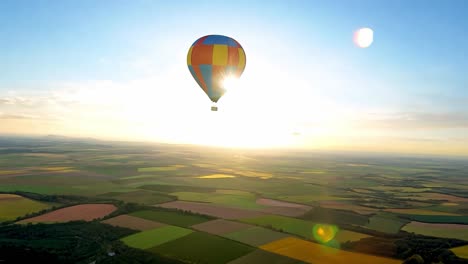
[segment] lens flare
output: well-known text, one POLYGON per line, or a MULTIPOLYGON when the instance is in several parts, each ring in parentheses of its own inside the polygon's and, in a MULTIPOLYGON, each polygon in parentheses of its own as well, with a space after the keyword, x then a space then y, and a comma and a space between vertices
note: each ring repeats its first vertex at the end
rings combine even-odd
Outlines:
POLYGON ((334 239, 338 231, 338 227, 333 225, 321 224, 315 224, 313 228, 313 237, 319 242, 324 244, 329 242, 334 239))
POLYGON ((374 33, 372 29, 368 28, 362 28, 354 32, 353 40, 356 46, 360 47, 361 48, 366 48, 370 46, 373 42, 374 37, 374 33))
POLYGON ((222 86, 225 91, 228 91, 234 88, 238 85, 239 79, 235 77, 231 76, 226 76, 228 77, 224 78, 222 86))

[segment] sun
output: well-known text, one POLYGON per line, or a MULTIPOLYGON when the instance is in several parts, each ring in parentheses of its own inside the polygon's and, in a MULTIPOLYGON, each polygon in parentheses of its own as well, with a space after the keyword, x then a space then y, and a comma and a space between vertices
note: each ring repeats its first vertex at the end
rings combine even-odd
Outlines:
POLYGON ((372 29, 368 28, 362 28, 356 31, 355 31, 354 35, 353 40, 355 44, 356 45, 361 48, 366 48, 370 46, 373 42, 374 37, 374 33, 372 29))
POLYGON ((230 76, 225 77, 222 83, 222 85, 223 89, 227 92, 228 91, 237 88, 239 84, 239 78, 235 77, 236 76, 232 76, 228 75, 230 76))

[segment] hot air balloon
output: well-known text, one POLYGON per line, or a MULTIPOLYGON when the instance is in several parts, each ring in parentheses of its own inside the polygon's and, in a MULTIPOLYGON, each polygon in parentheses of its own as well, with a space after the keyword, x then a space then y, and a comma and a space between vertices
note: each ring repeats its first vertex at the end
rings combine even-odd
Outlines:
POLYGON ((226 87, 224 87, 225 81, 232 78, 239 78, 245 69, 246 63, 246 58, 245 53, 241 45, 235 40, 229 37, 220 35, 207 35, 196 40, 189 49, 187 57, 187 65, 194 79, 207 95, 214 104, 210 110, 217 111, 216 104, 226 91, 226 87))

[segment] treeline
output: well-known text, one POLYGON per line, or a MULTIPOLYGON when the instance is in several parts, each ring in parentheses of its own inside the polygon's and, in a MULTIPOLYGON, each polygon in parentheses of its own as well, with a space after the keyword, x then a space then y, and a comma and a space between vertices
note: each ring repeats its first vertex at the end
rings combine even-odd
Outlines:
POLYGON ((55 224, 44 224, 12 225, 0 227, 0 263, 91 263, 95 261, 95 263, 164 263, 175 264, 181 262, 128 247, 119 241, 120 238, 137 232, 126 228, 116 227, 95 222, 76 221, 72 222, 55 224))
POLYGON ((8 225, 21 220, 33 217, 62 208, 80 204, 93 203, 107 203, 114 204, 118 209, 103 218, 106 219, 111 218, 123 214, 128 214, 136 211, 147 210, 152 210, 176 212, 182 214, 200 216, 210 219, 215 219, 214 217, 206 215, 178 209, 174 208, 167 208, 157 207, 133 203, 126 203, 122 201, 110 198, 102 197, 94 197, 71 195, 49 195, 18 191, 13 192, 8 192, 6 193, 19 195, 34 200, 50 203, 55 203, 59 205, 36 212, 31 213, 18 217, 14 220, 10 221, 0 222, 0 226, 8 225))
POLYGON ((438 263, 439 264, 468 264, 468 260, 466 260, 459 258, 449 250, 451 248, 468 244, 468 242, 454 239, 429 237, 410 233, 407 233, 403 236, 371 237, 362 239, 354 242, 347 242, 340 245, 342 249, 369 254, 385 256, 405 260, 403 263, 407 264, 411 263, 420 264, 438 263))
POLYGON ((111 203, 115 205, 119 208, 125 203, 120 201, 107 198, 92 197, 72 195, 49 195, 18 191, 13 192, 6 192, 10 194, 15 194, 23 197, 42 202, 50 203, 54 203, 58 205, 45 209, 35 212, 26 214, 18 217, 14 220, 2 222, 0 222, 0 226, 8 225, 21 220, 37 216, 62 208, 80 204, 91 203, 111 203))

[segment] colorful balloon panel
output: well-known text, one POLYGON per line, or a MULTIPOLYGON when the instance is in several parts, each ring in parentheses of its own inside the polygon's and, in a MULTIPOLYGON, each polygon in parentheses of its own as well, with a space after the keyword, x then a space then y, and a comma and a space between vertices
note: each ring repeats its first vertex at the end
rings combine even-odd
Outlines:
POLYGON ((217 102, 222 97, 225 92, 223 85, 224 79, 234 77, 239 79, 245 68, 246 62, 246 58, 244 50, 238 42, 232 38, 220 35, 210 35, 200 38, 194 42, 188 51, 187 60, 187 64, 190 71, 195 80, 213 102, 217 102))

